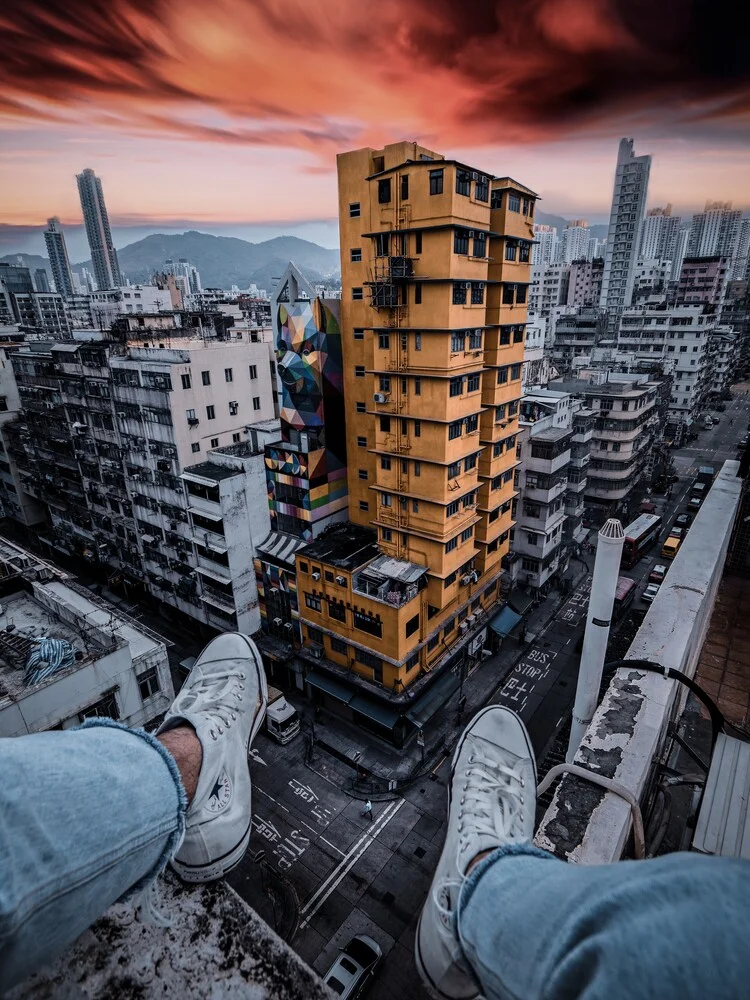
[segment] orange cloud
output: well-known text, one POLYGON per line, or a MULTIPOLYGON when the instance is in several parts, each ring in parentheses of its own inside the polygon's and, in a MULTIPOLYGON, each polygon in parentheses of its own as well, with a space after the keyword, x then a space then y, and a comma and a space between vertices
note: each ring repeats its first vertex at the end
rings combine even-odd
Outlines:
POLYGON ((0 117, 11 123, 59 121, 104 125, 130 135, 150 134, 212 142, 310 150, 328 159, 343 146, 381 142, 402 134, 455 146, 540 141, 573 134, 609 136, 635 121, 689 133, 724 122, 735 132, 750 119, 750 76, 746 46, 725 37, 730 7, 725 0, 509 0, 382 0, 377 6, 356 0, 153 0, 25 0, 0 10, 2 42, 0 117))

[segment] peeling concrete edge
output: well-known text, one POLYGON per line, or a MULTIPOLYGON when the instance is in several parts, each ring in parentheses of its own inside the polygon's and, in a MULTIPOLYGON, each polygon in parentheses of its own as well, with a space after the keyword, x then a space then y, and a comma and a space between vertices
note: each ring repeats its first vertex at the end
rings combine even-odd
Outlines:
MULTIPOLYGON (((742 481, 736 478, 738 463, 726 461, 670 570, 669 586, 662 588, 628 650, 627 657, 647 659, 694 675, 718 589, 740 499, 742 481)), ((655 674, 622 667, 614 676, 575 757, 576 764, 617 779, 641 799, 654 761, 661 753, 668 725, 686 699, 685 686, 655 674)), ((630 835, 631 809, 624 799, 568 774, 560 782, 535 837, 536 845, 574 863, 609 863, 620 859, 630 835)))

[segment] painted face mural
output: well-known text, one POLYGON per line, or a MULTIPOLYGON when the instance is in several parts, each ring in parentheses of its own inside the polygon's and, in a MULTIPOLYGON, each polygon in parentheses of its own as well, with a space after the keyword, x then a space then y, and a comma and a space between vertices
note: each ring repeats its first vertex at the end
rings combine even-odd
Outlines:
POLYGON ((276 350, 279 375, 282 387, 282 405, 281 420, 298 429, 324 426, 324 399, 334 393, 340 394, 342 390, 341 336, 338 321, 329 308, 317 299, 311 302, 299 301, 288 304, 279 303, 276 350))

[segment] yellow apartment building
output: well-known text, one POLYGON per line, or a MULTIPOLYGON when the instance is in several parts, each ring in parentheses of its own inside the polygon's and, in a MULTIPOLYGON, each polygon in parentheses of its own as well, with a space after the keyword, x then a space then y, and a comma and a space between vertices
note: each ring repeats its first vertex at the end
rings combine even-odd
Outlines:
POLYGON ((528 288, 536 193, 509 178, 498 178, 408 141, 376 149, 361 149, 338 156, 339 208, 343 290, 341 308, 350 524, 338 526, 297 555, 297 573, 303 643, 318 656, 393 694, 403 691, 442 664, 476 617, 496 602, 501 563, 509 545, 528 288))

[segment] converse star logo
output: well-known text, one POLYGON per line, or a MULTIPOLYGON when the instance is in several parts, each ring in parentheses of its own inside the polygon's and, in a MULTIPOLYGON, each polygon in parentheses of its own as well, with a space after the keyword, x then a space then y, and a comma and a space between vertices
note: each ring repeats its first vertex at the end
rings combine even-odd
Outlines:
POLYGON ((205 806, 210 812, 217 813, 223 810, 229 803, 231 796, 231 783, 229 778, 224 770, 218 777, 212 788, 205 806))

